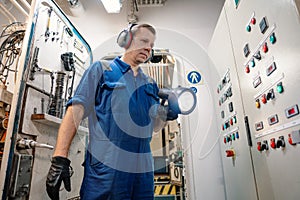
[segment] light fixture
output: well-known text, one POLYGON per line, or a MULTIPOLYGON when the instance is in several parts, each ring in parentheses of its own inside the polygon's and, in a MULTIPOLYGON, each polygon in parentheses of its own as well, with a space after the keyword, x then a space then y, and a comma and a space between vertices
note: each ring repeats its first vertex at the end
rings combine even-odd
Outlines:
POLYGON ((119 1, 121 0, 101 0, 101 1, 104 6, 104 7, 108 13, 119 13, 122 6, 121 2, 119 1))

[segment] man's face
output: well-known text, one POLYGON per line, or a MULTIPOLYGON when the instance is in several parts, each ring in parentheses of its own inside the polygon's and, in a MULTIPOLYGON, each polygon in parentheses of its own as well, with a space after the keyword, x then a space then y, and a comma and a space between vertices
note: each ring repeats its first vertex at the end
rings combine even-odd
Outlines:
POLYGON ((141 27, 136 31, 134 37, 133 35, 133 40, 130 46, 127 50, 128 51, 130 51, 130 55, 132 56, 136 63, 141 64, 139 63, 143 63, 150 57, 152 48, 153 48, 155 39, 155 35, 150 31, 146 28, 141 27))

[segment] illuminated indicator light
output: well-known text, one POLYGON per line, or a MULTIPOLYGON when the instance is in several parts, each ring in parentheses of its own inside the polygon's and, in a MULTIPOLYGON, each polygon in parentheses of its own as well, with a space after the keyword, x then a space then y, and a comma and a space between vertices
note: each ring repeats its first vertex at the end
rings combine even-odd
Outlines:
POLYGON ((235 140, 235 134, 232 134, 231 136, 232 140, 235 140))
POLYGON ((251 30, 251 26, 249 25, 248 24, 246 28, 247 32, 250 32, 251 30))
POLYGON ((295 114, 296 113, 294 108, 293 108, 288 111, 289 115, 295 114))
POLYGON ((269 116, 268 121, 269 125, 273 125, 277 123, 278 123, 278 116, 276 115, 274 115, 270 117, 269 116))
POLYGON ((247 73, 250 73, 250 69, 248 64, 245 69, 246 74, 247 73))
POLYGON ((236 123, 237 123, 237 119, 235 115, 233 118, 233 122, 236 123))
POLYGON ((268 48, 267 43, 264 43, 263 48, 262 46, 262 50, 265 54, 266 53, 268 52, 268 48))
POLYGON ((230 149, 232 150, 226 150, 226 157, 234 157, 235 155, 235 154, 234 150, 230 149))
POLYGON ((290 118, 299 114, 299 111, 297 103, 296 105, 295 105, 291 107, 286 109, 285 112, 287 118, 290 118))
POLYGON ((271 34, 269 39, 270 39, 271 44, 274 44, 276 41, 275 33, 273 33, 271 34))
POLYGON ((226 137, 224 137, 224 142, 226 145, 227 140, 226 142, 226 137))
POLYGON ((240 133, 236 132, 236 138, 239 139, 239 134, 240 133))
POLYGON ((233 119, 230 119, 230 125, 233 125, 233 119))
POLYGON ((250 68, 251 67, 255 67, 255 62, 253 58, 249 63, 250 68))
POLYGON ((283 91, 283 89, 282 82, 281 82, 277 84, 276 88, 278 93, 282 93, 283 91))
POLYGON ((258 98, 255 103, 256 107, 256 108, 260 108, 260 102, 258 98))
POLYGON ((256 23, 256 19, 254 18, 251 19, 251 24, 255 25, 256 23))
POLYGON ((266 104, 267 102, 266 95, 264 93, 261 98, 262 103, 266 104))
POLYGON ((276 147, 275 138, 271 138, 270 141, 270 145, 274 150, 276 147))

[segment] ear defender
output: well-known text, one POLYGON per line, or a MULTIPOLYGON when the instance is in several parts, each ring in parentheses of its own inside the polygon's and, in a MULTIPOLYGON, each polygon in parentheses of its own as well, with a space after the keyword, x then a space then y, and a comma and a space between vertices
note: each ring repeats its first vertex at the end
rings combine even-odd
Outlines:
POLYGON ((130 26, 126 29, 122 30, 118 36, 117 40, 117 44, 121 47, 126 49, 129 48, 130 45, 132 41, 133 37, 132 28, 138 24, 130 24, 130 26))

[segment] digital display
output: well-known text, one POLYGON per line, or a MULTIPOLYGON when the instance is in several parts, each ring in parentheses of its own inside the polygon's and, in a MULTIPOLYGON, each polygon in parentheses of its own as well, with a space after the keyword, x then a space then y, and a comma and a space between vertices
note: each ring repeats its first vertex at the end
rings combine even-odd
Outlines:
POLYGON ((260 23, 259 22, 259 26, 262 34, 263 33, 264 34, 268 27, 268 25, 265 17, 263 17, 260 23))
POLYGON ((244 47, 243 52, 244 50, 244 56, 247 57, 250 53, 249 46, 247 43, 244 47))

